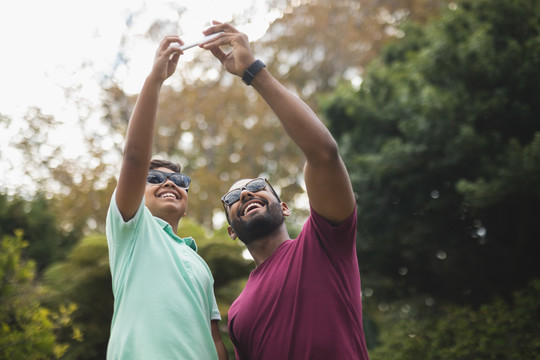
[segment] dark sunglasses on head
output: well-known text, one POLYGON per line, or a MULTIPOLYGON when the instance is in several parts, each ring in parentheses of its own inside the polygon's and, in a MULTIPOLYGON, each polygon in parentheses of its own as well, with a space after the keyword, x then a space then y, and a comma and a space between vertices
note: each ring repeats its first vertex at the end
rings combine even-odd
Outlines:
POLYGON ((248 182, 240 188, 236 188, 223 195, 221 199, 224 204, 230 207, 233 204, 240 199, 241 194, 244 189, 250 192, 257 192, 263 190, 268 185, 272 192, 276 197, 279 202, 279 198, 276 193, 267 179, 260 178, 256 178, 248 182))
POLYGON ((159 185, 164 183, 168 178, 177 186, 188 191, 191 180, 188 176, 181 173, 175 172, 170 173, 157 170, 149 170, 147 177, 147 184, 155 185, 159 185))

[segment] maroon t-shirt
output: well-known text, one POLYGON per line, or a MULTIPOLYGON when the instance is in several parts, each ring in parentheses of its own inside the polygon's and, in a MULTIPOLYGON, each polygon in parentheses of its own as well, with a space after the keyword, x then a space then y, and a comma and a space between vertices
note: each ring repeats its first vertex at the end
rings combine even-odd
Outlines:
POLYGON ((235 347, 237 359, 269 360, 334 359, 368 359, 362 323, 362 314, 360 276, 356 253, 356 209, 350 217, 338 226, 333 226, 311 208, 311 214, 297 239, 285 241, 272 255, 252 272, 243 291, 229 309, 229 334, 235 347))

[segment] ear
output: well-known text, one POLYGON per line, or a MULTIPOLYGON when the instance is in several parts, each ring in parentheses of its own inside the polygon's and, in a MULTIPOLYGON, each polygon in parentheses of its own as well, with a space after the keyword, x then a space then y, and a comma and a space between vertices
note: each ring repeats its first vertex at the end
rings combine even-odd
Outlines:
POLYGON ((286 216, 290 216, 291 212, 286 203, 284 202, 282 202, 281 205, 282 211, 285 217, 286 216))
POLYGON ((232 240, 236 240, 237 236, 236 234, 230 225, 227 228, 228 233, 230 237, 232 240))

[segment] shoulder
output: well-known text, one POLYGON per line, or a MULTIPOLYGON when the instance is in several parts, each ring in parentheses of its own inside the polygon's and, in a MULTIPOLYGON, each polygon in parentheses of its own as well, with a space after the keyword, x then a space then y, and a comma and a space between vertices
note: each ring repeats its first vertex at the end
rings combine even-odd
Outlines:
POLYGON ((342 253, 355 252, 357 218, 356 206, 353 212, 345 220, 339 224, 333 224, 318 213, 312 207, 310 214, 297 239, 299 245, 306 249, 320 247, 324 248, 328 252, 332 252, 336 251, 342 253))
POLYGON ((108 238, 124 238, 130 236, 130 234, 134 232, 145 222, 150 222, 153 217, 148 209, 145 207, 143 198, 134 217, 127 221, 124 220, 116 202, 115 195, 113 192, 108 210, 106 220, 106 233, 108 238))
POLYGON ((345 220, 338 224, 334 224, 332 223, 317 212, 314 208, 310 206, 310 214, 305 224, 304 225, 304 229, 308 228, 314 228, 322 230, 336 231, 340 231, 352 228, 356 228, 357 218, 357 209, 356 204, 352 212, 345 220))

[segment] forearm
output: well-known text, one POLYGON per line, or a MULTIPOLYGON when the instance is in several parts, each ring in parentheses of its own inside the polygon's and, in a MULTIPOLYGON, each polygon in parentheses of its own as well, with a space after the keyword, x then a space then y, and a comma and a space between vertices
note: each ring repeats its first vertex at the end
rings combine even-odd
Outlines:
POLYGON ((227 360, 229 359, 227 351, 223 341, 220 341, 215 343, 216 348, 219 360, 227 360))
POLYGON ((135 214, 143 197, 146 181, 146 176, 151 158, 158 99, 161 86, 161 82, 157 82, 148 77, 145 82, 138 98, 128 126, 122 164, 118 181, 116 196, 118 207, 125 221, 131 219, 135 214))
POLYGON ((355 203, 354 195, 346 167, 340 156, 338 146, 336 142, 329 131, 312 110, 303 101, 293 94, 282 85, 266 70, 262 70, 256 75, 252 84, 255 88, 276 114, 290 138, 295 142, 304 154, 307 160, 304 171, 304 178, 311 206, 321 215, 334 224, 338 224, 349 216, 354 209, 355 203))
POLYGON ((274 112, 282 124, 286 132, 297 145, 305 155, 308 162, 314 165, 322 161, 334 161, 336 156, 339 156, 337 145, 331 134, 326 127, 308 105, 281 84, 265 69, 262 69, 254 78, 252 85, 274 112))
POLYGON ((219 329, 218 322, 217 320, 212 320, 211 325, 211 331, 213 340, 215 345, 219 360, 228 360, 228 354, 220 333, 219 329))
POLYGON ((143 197, 146 184, 146 177, 151 158, 160 90, 164 81, 174 73, 181 53, 180 48, 169 46, 173 43, 182 44, 178 36, 168 36, 161 41, 155 55, 153 67, 145 81, 135 105, 128 127, 124 149, 123 160, 118 181, 116 196, 118 207, 125 221, 131 219, 135 214, 143 197))
MULTIPOLYGON (((309 107, 304 102, 289 91, 273 77, 265 67, 254 75, 251 85, 260 94, 277 116, 283 125, 286 132, 304 153, 308 161, 315 164, 321 161, 330 161, 338 155, 336 143, 327 129, 309 107)), ((225 31, 224 35, 202 46, 211 51, 216 58, 224 65, 228 72, 241 78, 250 65, 254 63, 255 58, 251 50, 247 36, 241 33, 229 24, 224 24, 214 21, 214 26, 206 30, 206 35, 220 31, 225 31), (225 53, 219 46, 233 46, 232 52, 225 53)))
POLYGON ((124 162, 127 162, 133 166, 142 166, 146 169, 151 158, 154 133, 155 128, 159 95, 162 83, 149 76, 146 79, 136 103, 129 123, 124 150, 124 162))
MULTIPOLYGON (((307 160, 304 173, 310 204, 323 216, 334 223, 338 223, 349 215, 354 208, 355 202, 354 196, 347 171, 339 153, 338 145, 327 128, 310 108, 300 99, 288 90, 271 75, 267 68, 263 68, 254 74, 251 84, 254 88, 266 102, 279 119, 287 135, 291 138, 304 154, 307 160)), ((219 31, 225 31, 224 35, 204 45, 224 66, 228 72, 241 78, 245 72, 254 62, 255 58, 251 50, 247 36, 241 33, 230 25, 214 21, 212 27, 206 30, 206 35, 219 31), (232 46, 233 50, 226 53, 219 46, 232 46)))

